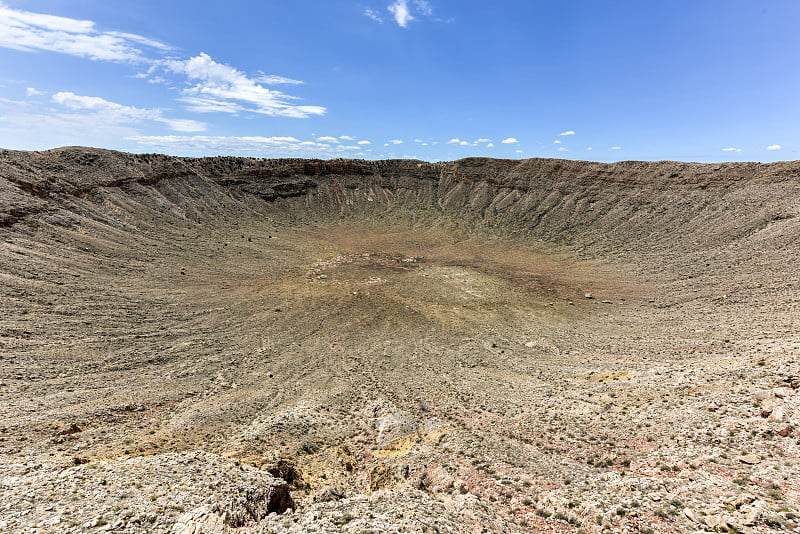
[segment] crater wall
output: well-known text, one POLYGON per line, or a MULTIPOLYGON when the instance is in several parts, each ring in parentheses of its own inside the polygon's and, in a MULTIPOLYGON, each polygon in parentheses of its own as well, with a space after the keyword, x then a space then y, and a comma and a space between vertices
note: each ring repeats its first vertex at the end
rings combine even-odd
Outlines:
POLYGON ((345 160, 261 159, 226 157, 191 159, 148 154, 136 155, 89 148, 72 147, 41 152, 0 151, 0 225, 8 226, 56 212, 76 209, 75 199, 92 200, 111 192, 141 199, 149 195, 166 209, 190 218, 219 218, 222 212, 234 218, 239 210, 280 210, 300 221, 327 220, 338 218, 379 218, 403 216, 420 224, 440 224, 445 220, 476 229, 485 229, 506 235, 518 235, 605 252, 634 247, 643 250, 699 250, 741 242, 758 247, 777 247, 797 241, 800 236, 800 162, 703 164, 671 162, 622 162, 611 164, 548 159, 504 160, 477 158, 441 163, 401 160, 379 161, 345 160))

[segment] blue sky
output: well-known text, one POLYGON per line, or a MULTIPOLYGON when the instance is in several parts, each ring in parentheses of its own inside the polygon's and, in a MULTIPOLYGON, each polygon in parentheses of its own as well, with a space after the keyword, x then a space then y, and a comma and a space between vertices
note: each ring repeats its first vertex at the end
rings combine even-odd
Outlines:
POLYGON ((68 145, 87 145, 138 152, 162 152, 179 155, 242 155, 272 157, 416 158, 433 161, 475 156, 513 158, 548 157, 595 160, 771 161, 800 159, 800 2, 793 0, 548 1, 398 0, 226 1, 186 0, 0 0, 0 148, 43 149, 68 145))

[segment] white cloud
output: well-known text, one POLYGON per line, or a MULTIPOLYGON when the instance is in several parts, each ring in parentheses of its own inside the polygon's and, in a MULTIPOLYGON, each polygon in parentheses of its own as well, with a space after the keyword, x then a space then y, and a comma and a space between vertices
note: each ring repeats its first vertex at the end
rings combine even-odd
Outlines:
POLYGON ((557 148, 559 152, 564 152, 568 151, 568 149, 562 146, 557 148))
POLYGON ((150 84, 157 84, 164 85, 170 87, 172 87, 172 82, 169 80, 161 76, 154 76, 146 79, 146 82, 150 84))
POLYGON ((267 152, 278 150, 282 153, 304 152, 308 151, 314 153, 330 151, 332 146, 308 141, 303 142, 293 137, 265 137, 255 136, 251 137, 237 136, 226 137, 222 136, 131 136, 127 139, 139 145, 159 149, 170 153, 215 154, 221 153, 230 154, 247 154, 267 152))
POLYGON ((187 104, 186 109, 190 111, 201 113, 221 112, 225 113, 236 114, 247 110, 243 106, 234 102, 227 102, 209 98, 185 96, 177 99, 179 101, 187 104))
POLYGON ((162 117, 154 118, 153 120, 167 124, 173 131, 180 132, 200 132, 204 131, 208 128, 205 123, 199 121, 188 119, 177 119, 162 117))
MULTIPOLYGON (((453 138, 446 143, 451 144, 462 146, 478 146, 479 143, 491 142, 491 140, 482 138, 472 142, 464 140, 457 138, 453 138)), ((437 144, 436 142, 432 144, 437 144)))
POLYGON ((274 116, 301 118, 325 114, 326 108, 319 106, 296 105, 289 102, 297 98, 264 87, 229 65, 218 63, 204 52, 197 56, 187 60, 169 60, 161 62, 161 66, 171 72, 184 75, 196 85, 184 89, 182 100, 190 105, 189 109, 198 112, 224 112, 231 113, 248 112, 274 116))
POLYGON ((393 145, 400 145, 404 143, 402 142, 404 141, 395 139, 396 140, 390 140, 389 143, 391 143, 393 145))
POLYGON ((258 77, 254 78, 255 82, 261 83, 269 85, 278 85, 282 84, 291 85, 299 85, 305 83, 302 81, 293 79, 281 76, 273 75, 268 75, 261 73, 258 77))
MULTIPOLYGON (((209 55, 204 53, 189 59, 160 59, 171 47, 163 43, 132 33, 99 30, 94 22, 12 9, 0 0, 0 46, 25 51, 49 51, 96 60, 133 63, 147 66, 145 72, 134 75, 149 82, 173 86, 172 81, 160 75, 164 73, 185 75, 190 83, 184 87, 178 100, 186 104, 188 110, 201 113, 220 112, 232 114, 250 113, 297 118, 324 115, 327 110, 322 106, 298 104, 298 98, 264 87, 270 85, 283 84, 296 85, 304 82, 286 77, 261 73, 254 77, 249 77, 231 66, 215 62, 209 55)), ((176 129, 197 128, 198 122, 170 119, 176 129)))
POLYGON ((349 141, 356 141, 354 140, 356 139, 351 136, 340 136, 339 139, 349 141))
POLYGON ((371 9, 366 9, 363 14, 374 21, 381 24, 384 22, 383 19, 378 13, 371 9))
POLYGON ((782 146, 777 144, 773 144, 773 145, 768 146, 767 145, 766 150, 771 151, 781 150, 782 148, 782 146))
POLYGON ((726 147, 728 148, 723 148, 722 151, 727 152, 740 152, 743 150, 738 148, 732 147, 726 147))
POLYGON ((25 101, 8 104, 0 101, 0 147, 42 149, 75 144, 105 147, 132 151, 154 151, 182 155, 205 156, 221 154, 267 157, 317 157, 324 158, 347 157, 374 157, 368 148, 362 153, 364 145, 331 143, 300 139, 291 136, 257 137, 238 136, 234 137, 195 135, 168 135, 158 136, 144 135, 135 128, 142 121, 181 121, 162 116, 160 111, 121 105, 101 98, 62 92, 52 96, 49 107, 42 109, 40 101, 25 101), (41 109, 33 114, 30 109, 41 109))
POLYGON ((622 148, 618 146, 614 146, 609 149, 613 151, 619 150, 623 149, 622 148))
POLYGON ((67 109, 44 107, 40 101, 30 101, 14 102, 0 99, 0 146, 7 148, 29 150, 40 150, 69 145, 101 146, 109 148, 129 149, 118 141, 129 135, 136 135, 140 133, 130 123, 110 122, 103 114, 71 111, 67 109))
POLYGON ((588 147, 584 150, 590 151, 593 150, 593 147, 588 147))
POLYGON ((129 33, 112 31, 113 32, 107 32, 107 35, 132 41, 146 46, 152 48, 164 51, 168 51, 173 49, 173 47, 164 43, 138 35, 129 33))
POLYGON ((517 150, 514 152, 519 154, 523 153, 523 150, 517 150))
POLYGON ((144 110, 140 110, 136 108, 128 107, 105 100, 99 97, 78 96, 71 92, 60 92, 53 95, 52 100, 57 103, 74 110, 82 110, 105 111, 111 110, 118 111, 123 111, 135 115, 144 110))
POLYGON ((559 136, 566 136, 575 135, 576 132, 571 130, 567 131, 566 131, 559 134, 559 136))
POLYGON ((414 0, 414 5, 417 11, 423 15, 428 16, 432 15, 433 9, 430 3, 426 0, 414 0))
POLYGON ((26 97, 30 97, 43 95, 44 93, 34 88, 30 87, 26 88, 26 97))
POLYGON ((317 142, 332 143, 340 143, 340 142, 337 138, 329 136, 321 136, 316 139, 317 142))
POLYGON ((359 152, 363 147, 356 145, 340 145, 301 140, 294 137, 232 136, 185 136, 177 135, 159 136, 130 135, 125 138, 139 150, 156 151, 179 155, 205 156, 223 154, 264 157, 316 157, 325 158, 348 157, 365 157, 367 152, 359 152))
POLYGON ((561 144, 561 141, 560 140, 556 140, 555 139, 554 144, 561 144))
POLYGON ((165 118, 160 110, 139 108, 123 105, 98 97, 77 95, 71 92, 60 92, 53 95, 52 101, 72 111, 88 112, 111 124, 128 124, 146 121, 152 121, 167 124, 171 130, 182 132, 200 132, 206 130, 206 125, 202 122, 186 119, 165 118))
POLYGON ((25 51, 48 51, 97 60, 117 62, 140 62, 147 61, 141 47, 168 51, 168 45, 138 35, 120 32, 102 32, 97 30, 94 22, 12 9, 0 0, 0 47, 10 48, 25 51))
POLYGON ((487 148, 493 148, 495 147, 494 143, 489 143, 488 145, 487 143, 487 148))
POLYGON ((398 25, 403 28, 407 27, 410 21, 414 20, 414 18, 411 14, 408 5, 407 0, 394 0, 396 1, 387 8, 393 16, 398 25))
POLYGON ((367 140, 363 140, 356 143, 359 145, 371 145, 371 142, 367 140))
POLYGON ((515 138, 511 137, 503 140, 502 139, 502 144, 516 144, 520 142, 515 138))

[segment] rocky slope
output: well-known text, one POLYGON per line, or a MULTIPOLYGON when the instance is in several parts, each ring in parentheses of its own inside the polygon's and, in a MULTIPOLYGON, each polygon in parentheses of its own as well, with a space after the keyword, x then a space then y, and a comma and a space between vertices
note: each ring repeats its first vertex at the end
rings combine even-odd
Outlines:
POLYGON ((163 187, 168 184, 185 185, 211 202, 250 195, 271 202, 294 197, 304 198, 315 214, 338 214, 364 218, 387 211, 410 210, 424 215, 456 217, 473 227, 520 233, 564 242, 607 241, 603 245, 694 249, 729 243, 746 237, 773 238, 776 222, 788 242, 797 235, 783 232, 798 214, 797 199, 800 162, 704 164, 669 162, 624 162, 613 164, 541 159, 514 161, 477 158, 434 164, 404 160, 372 162, 357 160, 265 160, 242 158, 185 159, 156 155, 134 155, 94 149, 68 148, 38 153, 0 151, 2 186, 1 222, 7 226, 30 215, 64 206, 58 200, 71 197, 86 197, 100 188, 126 189, 136 185, 163 187))
POLYGON ((470 159, 447 163, 174 158, 67 147, 40 153, 0 151, 0 531, 17 532, 417 532, 643 532, 800 530, 800 408, 798 356, 800 349, 800 162, 715 164, 470 159))

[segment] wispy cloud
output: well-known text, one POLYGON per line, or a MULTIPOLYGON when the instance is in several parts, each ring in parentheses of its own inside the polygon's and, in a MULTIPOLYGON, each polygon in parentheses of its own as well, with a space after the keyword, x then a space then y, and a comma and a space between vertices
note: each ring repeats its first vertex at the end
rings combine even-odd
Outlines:
POLYGON ((371 145, 371 142, 367 140, 362 140, 357 142, 358 145, 371 145))
MULTIPOLYGON (((452 21, 433 18, 434 8, 430 1, 426 0, 393 0, 387 9, 396 23, 403 28, 407 28, 410 22, 418 20, 427 19, 446 23, 452 21)), ((382 24, 383 20, 380 14, 371 9, 366 9, 364 15, 382 24)))
POLYGON ((782 146, 778 144, 774 144, 766 147, 766 150, 771 151, 781 150, 782 148, 782 146))
POLYGON ((202 122, 186 119, 178 119, 165 117, 160 110, 139 108, 124 105, 109 101, 99 97, 77 95, 71 92, 60 92, 52 95, 52 101, 71 111, 92 113, 107 123, 116 124, 128 124, 146 121, 152 121, 165 124, 174 131, 181 132, 200 132, 206 130, 206 125, 202 122))
POLYGON ((560 140, 556 140, 552 143, 557 144, 561 144, 561 141, 560 140))
POLYGON ((353 136, 348 136, 346 135, 344 136, 339 136, 339 139, 346 141, 355 141, 355 138, 351 137, 353 136))
POLYGON ((321 136, 323 137, 319 137, 315 140, 318 142, 331 143, 340 143, 340 142, 337 138, 330 136, 321 136))
POLYGON ((381 24, 384 22, 382 17, 375 11, 371 9, 367 9, 362 13, 366 16, 376 22, 381 24))
POLYGON ((389 12, 390 12, 399 26, 405 29, 414 18, 410 12, 407 0, 395 0, 395 2, 388 7, 389 12))
POLYGON ((610 150, 615 151, 620 150, 623 148, 618 146, 614 146, 609 149, 610 150))
POLYGON ((160 125, 159 130, 179 132, 202 132, 207 126, 201 122, 169 116, 159 109, 150 109, 120 104, 100 97, 79 95, 71 92, 59 92, 52 95, 42 95, 17 102, 0 99, 0 147, 37 150, 69 145, 99 146, 122 150, 137 149, 126 141, 126 137, 141 135, 145 129, 160 125))
POLYGON ((504 139, 501 141, 503 145, 504 144, 516 144, 520 142, 515 138, 511 137, 504 139))
POLYGON ((147 61, 147 57, 143 49, 167 50, 171 47, 157 41, 135 34, 119 32, 99 31, 94 22, 12 9, 0 1, 0 47, 26 51, 49 51, 96 60, 137 63, 147 61))
POLYGON ((321 157, 325 158, 344 157, 366 157, 367 153, 362 151, 363 147, 356 145, 346 145, 323 143, 316 141, 305 141, 289 136, 264 137, 260 136, 184 136, 177 135, 163 136, 146 136, 136 135, 125 138, 141 148, 180 155, 212 155, 220 153, 266 157, 321 157))
POLYGON ((576 132, 571 130, 567 131, 565 131, 560 133, 559 136, 566 136, 575 135, 576 132))
POLYGON ((728 148, 723 148, 722 151, 727 152, 740 152, 743 150, 735 147, 726 147, 728 148))
MULTIPOLYGON (((128 121, 109 121, 106 114, 82 111, 74 111, 59 105, 48 105, 40 101, 32 102, 12 102, 0 98, 0 146, 28 150, 39 150, 68 145, 76 145, 99 146, 123 149, 128 148, 119 142, 126 136, 139 134, 138 129, 128 121)), ((53 104, 48 98, 47 103, 53 104)))
POLYGON ((561 146, 562 147, 558 147, 558 151, 561 152, 565 152, 569 150, 565 147, 561 146))
POLYGON ((431 4, 426 0, 414 0, 414 5, 417 11, 423 15, 428 16, 433 15, 433 9, 431 4))
POLYGON ((181 100, 189 105, 188 109, 197 112, 219 112, 234 113, 247 112, 267 115, 300 118, 325 114, 326 108, 319 106, 297 105, 291 102, 297 98, 266 88, 233 67, 215 61, 205 52, 197 56, 186 60, 166 60, 160 63, 161 67, 172 73, 185 75, 194 85, 183 89, 181 100))
POLYGON ((273 75, 268 75, 261 73, 260 75, 254 78, 254 82, 261 83, 268 85, 298 85, 305 83, 302 81, 293 79, 281 76, 273 75))
POLYGON ((395 140, 390 140, 389 143, 393 145, 399 145, 403 144, 403 141, 401 140, 393 139, 395 140))
POLYGON ((276 116, 303 118, 325 114, 326 107, 297 104, 297 98, 265 87, 271 85, 298 85, 303 81, 281 76, 261 73, 251 78, 231 66, 216 62, 206 53, 187 59, 163 59, 166 53, 173 50, 169 45, 136 34, 114 31, 99 31, 94 22, 12 9, 0 0, 0 47, 26 51, 48 51, 95 60, 146 66, 145 71, 135 76, 151 82, 172 86, 172 82, 159 74, 183 75, 193 84, 183 89, 179 100, 185 103, 189 111, 204 113, 217 112, 236 114, 245 112, 276 116))
POLYGON ((202 113, 210 113, 219 112, 233 114, 237 114, 245 110, 241 105, 235 102, 227 102, 216 99, 190 96, 177 98, 186 105, 186 109, 193 112, 202 113))

